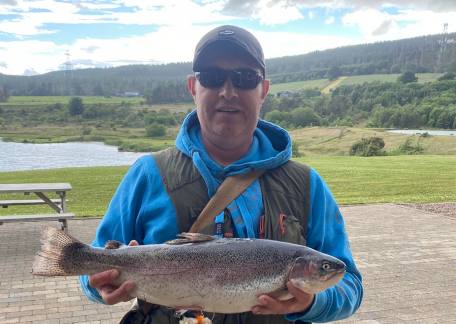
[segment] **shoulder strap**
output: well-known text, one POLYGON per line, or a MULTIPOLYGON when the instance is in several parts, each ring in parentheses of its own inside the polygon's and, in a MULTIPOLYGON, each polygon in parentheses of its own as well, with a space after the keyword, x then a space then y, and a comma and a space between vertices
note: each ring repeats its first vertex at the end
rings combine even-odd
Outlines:
MULTIPOLYGON (((159 169, 168 192, 173 200, 175 206, 181 205, 182 201, 177 199, 173 194, 181 188, 192 183, 192 187, 197 186, 196 190, 192 190, 193 195, 199 192, 204 192, 204 197, 198 197, 201 199, 191 199, 189 203, 193 206, 195 204, 201 206, 198 217, 193 217, 186 227, 187 221, 184 226, 180 226, 181 231, 200 233, 204 228, 213 223, 213 219, 221 212, 225 209, 227 205, 240 195, 252 182, 263 174, 263 171, 256 170, 246 174, 232 176, 225 179, 211 199, 207 195, 207 190, 202 188, 205 184, 190 158, 179 152, 175 146, 158 152, 152 153, 159 169)), ((188 210, 185 208, 181 210, 182 214, 186 214, 188 210)))
POLYGON ((225 209, 225 207, 241 194, 253 181, 262 175, 264 171, 260 170, 255 170, 246 174, 236 175, 226 178, 219 187, 214 195, 207 204, 191 227, 189 232, 197 233, 213 221, 214 218, 225 209))

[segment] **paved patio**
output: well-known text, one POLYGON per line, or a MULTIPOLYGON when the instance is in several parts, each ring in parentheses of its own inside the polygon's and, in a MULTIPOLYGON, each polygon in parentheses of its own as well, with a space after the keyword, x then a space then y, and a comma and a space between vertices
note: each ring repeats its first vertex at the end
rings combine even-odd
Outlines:
MULTIPOLYGON (((356 315, 341 323, 456 323, 456 217, 446 216, 391 204, 342 207, 342 211, 345 217, 354 255, 364 276, 365 296, 362 306, 356 315)), ((73 277, 43 278, 30 275, 33 258, 39 247, 39 233, 41 225, 59 226, 57 222, 3 224, 0 228, 0 323, 116 323, 129 307, 128 303, 115 306, 98 305, 87 301, 80 291, 77 279, 73 277)), ((85 242, 91 242, 98 220, 94 219, 69 221, 70 233, 85 242)))

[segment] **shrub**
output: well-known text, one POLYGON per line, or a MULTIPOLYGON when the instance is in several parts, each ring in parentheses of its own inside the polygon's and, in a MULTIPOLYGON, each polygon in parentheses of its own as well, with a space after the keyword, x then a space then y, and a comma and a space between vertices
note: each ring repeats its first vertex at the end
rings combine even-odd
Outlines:
POLYGON ((78 97, 72 97, 69 102, 69 114, 72 116, 80 115, 83 113, 84 109, 82 98, 78 97))
POLYGON ((398 147, 396 151, 400 154, 414 155, 423 153, 423 149, 424 150, 418 140, 415 145, 414 143, 413 145, 412 140, 409 136, 409 138, 407 138, 405 142, 398 147))
POLYGON ((444 74, 438 78, 438 81, 453 80, 455 80, 456 78, 456 74, 452 72, 448 72, 444 74))
POLYGON ((406 71, 408 72, 405 72, 399 76, 398 81, 402 83, 408 83, 415 82, 418 80, 414 72, 406 71))
POLYGON ((385 144, 383 139, 379 137, 371 137, 369 138, 363 138, 355 143, 351 146, 349 154, 352 155, 369 157, 367 156, 380 156, 385 155, 384 148, 385 144))
POLYGON ((148 137, 161 137, 166 135, 166 127, 163 125, 155 123, 153 123, 146 126, 146 133, 148 137))
POLYGON ((295 157, 293 158, 304 156, 302 155, 304 154, 300 153, 298 143, 294 140, 292 140, 292 157, 295 157))

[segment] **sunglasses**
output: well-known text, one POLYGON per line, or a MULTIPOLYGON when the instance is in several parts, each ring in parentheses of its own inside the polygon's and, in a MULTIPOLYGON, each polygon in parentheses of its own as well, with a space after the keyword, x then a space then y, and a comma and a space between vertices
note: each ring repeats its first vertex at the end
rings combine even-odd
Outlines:
POLYGON ((231 70, 226 70, 219 68, 209 68, 203 71, 195 72, 195 76, 203 87, 213 89, 221 88, 229 77, 233 86, 239 89, 246 90, 250 90, 255 89, 258 85, 263 79, 263 77, 259 72, 252 69, 246 68, 242 68, 231 70))

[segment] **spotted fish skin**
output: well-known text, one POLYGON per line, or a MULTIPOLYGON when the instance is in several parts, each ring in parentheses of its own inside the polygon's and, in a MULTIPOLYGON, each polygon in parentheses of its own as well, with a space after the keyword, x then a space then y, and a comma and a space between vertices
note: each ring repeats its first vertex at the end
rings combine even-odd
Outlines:
POLYGON ((103 249, 91 247, 78 241, 62 231, 48 226, 42 233, 42 246, 34 261, 32 273, 36 275, 51 276, 88 275, 114 268, 120 271, 119 283, 129 279, 136 283, 136 289, 131 295, 149 302, 174 308, 200 308, 208 312, 225 313, 236 313, 248 311, 257 303, 257 296, 261 294, 269 294, 282 299, 287 298, 286 283, 290 280, 298 287, 310 293, 315 293, 335 284, 344 276, 345 265, 342 261, 304 246, 289 243, 259 239, 216 239, 200 234, 192 234, 173 244, 161 244, 103 249))

